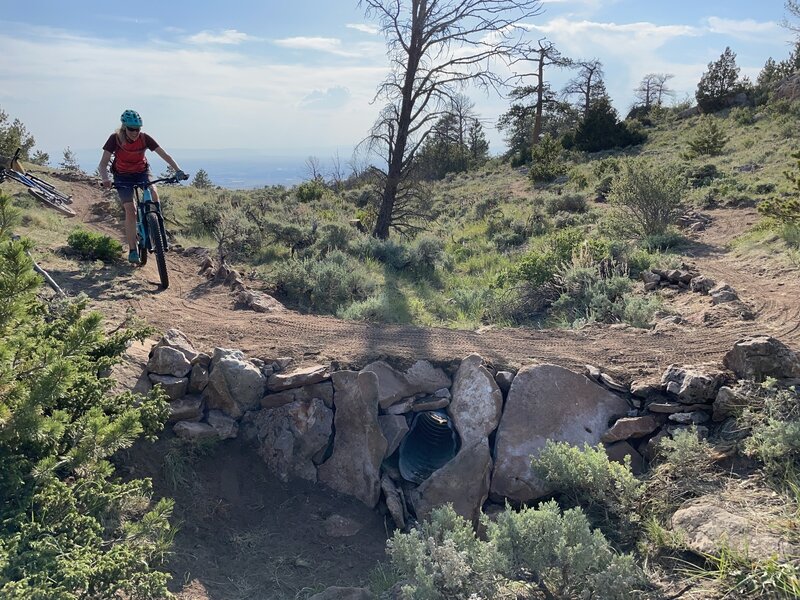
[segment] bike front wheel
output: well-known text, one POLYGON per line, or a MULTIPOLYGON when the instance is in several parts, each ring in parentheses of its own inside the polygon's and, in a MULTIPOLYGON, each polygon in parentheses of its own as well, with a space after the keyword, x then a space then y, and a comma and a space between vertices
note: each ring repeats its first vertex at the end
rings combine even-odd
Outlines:
POLYGON ((149 235, 155 255, 157 266, 162 288, 165 289, 169 287, 169 275, 167 269, 165 251, 165 245, 164 240, 161 234, 161 229, 158 216, 155 212, 149 212, 146 216, 149 235))

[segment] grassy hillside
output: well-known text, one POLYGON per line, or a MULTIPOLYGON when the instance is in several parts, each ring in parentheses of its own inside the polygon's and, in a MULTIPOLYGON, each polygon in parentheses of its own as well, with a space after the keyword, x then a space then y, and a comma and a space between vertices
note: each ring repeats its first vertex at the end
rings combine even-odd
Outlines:
MULTIPOLYGON (((591 320, 645 323, 655 307, 638 306, 628 318, 625 306, 637 301, 635 287, 606 295, 625 305, 606 315, 587 310, 553 311, 552 304, 560 295, 557 278, 570 278, 572 266, 586 268, 613 261, 615 274, 635 277, 641 268, 676 263, 684 233, 674 227, 656 238, 639 235, 619 219, 618 211, 611 204, 596 202, 599 190, 607 192, 627 161, 639 157, 662 169, 673 163, 688 183, 681 197, 689 208, 753 206, 766 198, 796 193, 783 173, 793 165, 791 154, 797 151, 798 104, 779 103, 758 109, 737 108, 709 117, 679 118, 667 109, 646 126, 647 143, 627 150, 590 155, 564 151, 559 159, 567 174, 548 185, 533 185, 524 168, 514 169, 496 159, 479 170, 455 174, 430 184, 418 217, 412 221, 420 230, 409 237, 397 235, 387 242, 376 241, 349 223, 356 218, 368 231, 376 211, 374 191, 359 185, 337 192, 317 180, 289 190, 276 187, 244 192, 191 188, 163 190, 166 210, 180 242, 218 247, 220 238, 227 259, 262 282, 263 287, 293 308, 355 319, 472 328, 487 324, 577 325, 591 320), (691 155, 690 143, 712 118, 725 141, 717 155, 691 155), (546 281, 531 280, 531 260, 551 254, 546 281), (577 260, 587 239, 592 245, 592 260, 577 260)), ((797 232, 769 222, 731 242, 746 250, 761 252, 798 265, 797 232)))

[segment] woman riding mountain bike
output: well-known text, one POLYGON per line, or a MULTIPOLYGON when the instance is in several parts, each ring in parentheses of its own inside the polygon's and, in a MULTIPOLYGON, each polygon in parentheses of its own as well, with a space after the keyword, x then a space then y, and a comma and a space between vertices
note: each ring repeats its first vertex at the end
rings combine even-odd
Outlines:
MULTIPOLYGON (((153 151, 165 161, 175 172, 177 179, 184 180, 188 178, 171 156, 148 134, 141 132, 142 119, 138 112, 128 109, 123 112, 120 118, 121 125, 117 131, 111 134, 103 147, 103 153, 98 167, 104 188, 116 187, 125 211, 125 233, 129 248, 128 261, 134 264, 139 264, 141 259, 137 246, 136 215, 133 200, 133 185, 147 183, 152 179, 145 153, 147 149, 153 151), (113 176, 113 185, 109 178, 109 162, 111 162, 110 172, 113 176)), ((149 186, 154 202, 158 202, 158 194, 155 186, 149 186)))

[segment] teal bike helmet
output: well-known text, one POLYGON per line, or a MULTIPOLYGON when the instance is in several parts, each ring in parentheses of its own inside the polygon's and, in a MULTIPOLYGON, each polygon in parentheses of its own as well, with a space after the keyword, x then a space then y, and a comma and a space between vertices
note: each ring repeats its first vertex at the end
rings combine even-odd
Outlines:
POLYGON ((125 127, 138 128, 142 128, 142 120, 138 112, 128 109, 123 112, 120 118, 121 122, 125 127))

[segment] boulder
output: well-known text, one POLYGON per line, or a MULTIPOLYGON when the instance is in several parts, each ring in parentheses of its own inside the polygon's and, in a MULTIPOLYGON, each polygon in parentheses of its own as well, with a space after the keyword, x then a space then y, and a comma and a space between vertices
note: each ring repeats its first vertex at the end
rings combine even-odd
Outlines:
POLYGON ((605 443, 611 443, 629 439, 643 437, 655 431, 658 427, 656 419, 650 416, 619 418, 607 432, 602 435, 601 441, 605 443))
POLYGON ((184 421, 180 421, 173 426, 173 430, 177 437, 194 441, 198 441, 206 439, 218 439, 217 431, 213 427, 207 423, 184 421))
POLYGON ((149 373, 154 374, 177 377, 186 377, 190 372, 192 367, 191 363, 180 350, 169 346, 154 347, 146 367, 149 373))
POLYGON ((238 419, 248 410, 252 410, 259 406, 261 398, 264 394, 265 378, 258 367, 246 359, 241 351, 219 348, 215 348, 212 360, 208 384, 203 391, 203 396, 206 401, 208 408, 220 410, 229 416, 238 419))
POLYGON ((463 446, 469 447, 487 438, 497 427, 502 412, 503 402, 502 393, 493 376, 484 365, 483 358, 476 353, 463 359, 454 378, 452 389, 452 400, 447 409, 463 446))
POLYGON ((738 340, 734 346, 723 358, 723 364, 735 373, 739 379, 753 379, 759 381, 767 377, 782 378, 793 378, 800 377, 800 359, 797 354, 780 341, 768 335, 759 335, 738 340))
POLYGON ((288 389, 280 392, 268 394, 261 399, 261 406, 264 408, 272 408, 286 404, 298 400, 309 400, 315 398, 321 399, 329 408, 333 408, 333 398, 334 392, 332 383, 329 380, 324 382, 305 385, 301 387, 288 389))
POLYGON ((491 487, 493 496, 520 502, 526 502, 546 495, 549 491, 548 486, 532 473, 530 461, 544 447, 547 440, 566 442, 576 446, 597 445, 613 420, 626 415, 628 410, 627 402, 586 377, 555 365, 544 364, 525 367, 518 372, 511 387, 497 432, 495 444, 495 464, 491 487))
POLYGON ((336 433, 331 457, 318 468, 319 480, 336 491, 355 497, 371 508, 377 504, 380 494, 380 467, 387 449, 387 442, 378 423, 378 378, 376 374, 365 370, 361 372, 340 371, 333 374, 335 414, 334 424, 336 433))
POLYGON ((402 492, 397 487, 389 476, 385 474, 381 478, 380 484, 385 500, 387 508, 394 522, 397 529, 405 530, 406 524, 405 503, 402 496, 402 492))
POLYGON ((715 288, 716 282, 712 279, 705 276, 699 275, 691 279, 690 283, 690 287, 693 292, 699 293, 707 296, 711 290, 715 288))
POLYGON ((452 505, 455 512, 473 523, 477 525, 481 507, 488 497, 492 465, 491 455, 487 439, 482 439, 470 446, 463 446, 455 457, 431 475, 410 493, 410 498, 418 520, 427 519, 434 508, 448 503, 452 505))
POLYGON ((215 430, 220 439, 230 439, 237 438, 239 426, 237 421, 217 410, 210 410, 206 419, 208 424, 215 430))
POLYGON ((374 373, 378 379, 379 399, 380 408, 385 409, 403 399, 408 398, 420 393, 431 394, 442 388, 449 388, 451 384, 450 378, 440 369, 433 367, 428 361, 416 361, 406 372, 399 372, 383 361, 376 361, 366 366, 363 371, 374 373))
POLYGON ((721 422, 729 417, 738 415, 749 404, 746 397, 740 394, 728 387, 721 387, 713 404, 713 414, 712 418, 714 422, 721 422))
POLYGON ((297 388, 318 383, 330 379, 330 374, 329 367, 324 365, 313 365, 287 373, 277 373, 270 376, 267 385, 267 389, 271 392, 276 392, 293 388, 297 388))
POLYGON ((188 393, 195 394, 203 393, 202 392, 207 385, 209 377, 208 368, 196 362, 192 367, 189 377, 188 393))
POLYGON ((177 377, 169 375, 161 375, 150 373, 148 377, 153 385, 160 385, 164 391, 171 400, 177 400, 186 395, 188 389, 189 379, 186 377, 177 377))
POLYGON ((714 305, 732 302, 739 300, 738 296, 734 289, 726 283, 722 282, 708 291, 714 305))
POLYGON ((389 456, 395 452, 399 446, 401 441, 409 430, 409 426, 405 417, 401 415, 379 415, 378 420, 382 433, 387 441, 387 448, 385 452, 385 457, 389 456))
POLYGON ((179 329, 169 329, 151 350, 147 368, 149 372, 164 375, 171 375, 177 377, 185 377, 191 369, 191 365, 197 358, 199 354, 185 335, 179 329))
POLYGON ((643 473, 645 469, 644 460, 641 454, 626 441, 619 441, 606 446, 605 450, 609 460, 624 464, 626 457, 630 457, 630 465, 631 471, 635 476, 643 473))
POLYGON ((178 400, 170 401, 170 413, 169 422, 188 421, 199 421, 202 419, 204 410, 204 401, 200 396, 194 395, 187 395, 178 400))
POLYGON ((498 386, 504 395, 507 394, 513 381, 515 375, 513 372, 501 370, 496 373, 495 378, 496 383, 497 382, 498 386))
POLYGON ((271 472, 275 474, 283 481, 287 481, 290 476, 296 476, 313 482, 317 482, 317 472, 313 457, 328 446, 332 432, 333 411, 325 406, 323 401, 319 399, 299 400, 274 409, 264 409, 248 414, 246 421, 248 428, 254 428, 257 450, 271 472))
POLYGON ((723 381, 723 374, 717 369, 710 367, 683 367, 676 365, 670 365, 662 376, 662 384, 668 392, 678 397, 679 401, 683 403, 710 403, 715 399, 717 392, 723 381))
POLYGON ((711 495, 688 501, 673 515, 671 522, 673 529, 682 531, 685 536, 685 542, 692 551, 700 555, 718 555, 723 546, 745 555, 752 560, 768 558, 773 555, 786 558, 796 553, 796 548, 784 537, 779 536, 757 525, 751 517, 737 513, 736 509, 723 505, 721 500, 711 495))

